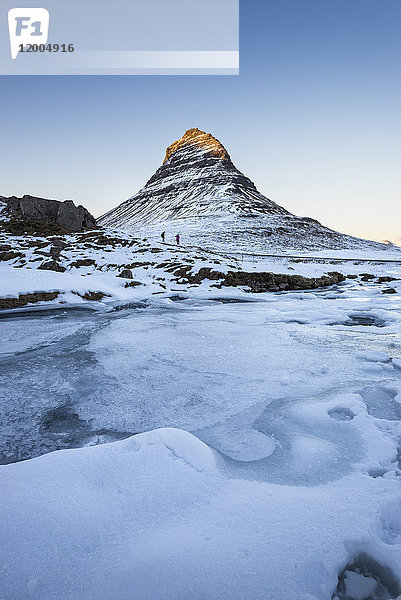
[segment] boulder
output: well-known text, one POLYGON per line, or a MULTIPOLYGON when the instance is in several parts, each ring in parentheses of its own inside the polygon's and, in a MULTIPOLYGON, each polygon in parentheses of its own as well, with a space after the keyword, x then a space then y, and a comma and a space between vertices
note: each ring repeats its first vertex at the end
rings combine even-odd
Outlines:
POLYGON ((99 301, 103 299, 105 297, 110 297, 110 295, 102 292, 90 291, 89 291, 84 294, 79 294, 82 298, 88 301, 99 301))
POLYGON ((367 273, 360 273, 361 281, 367 282, 368 281, 375 279, 375 275, 367 273))
POLYGON ((24 220, 54 223, 67 232, 75 232, 89 229, 93 229, 97 227, 95 218, 81 205, 76 206, 72 200, 60 201, 35 197, 29 195, 25 195, 21 198, 15 197, 5 198, 8 211, 19 216, 24 220))
POLYGON ((79 259, 75 261, 70 264, 70 268, 74 268, 72 267, 79 268, 85 266, 95 266, 96 264, 95 260, 93 259, 88 259, 79 259))
POLYGON ((129 279, 133 279, 133 275, 131 270, 127 269, 125 269, 119 273, 118 277, 129 279))
POLYGON ((385 276, 378 277, 377 282, 378 283, 388 283, 394 281, 398 280, 397 279, 396 277, 386 276, 385 276))
POLYGON ((96 222, 93 216, 81 205, 76 207, 71 199, 60 203, 57 219, 58 224, 68 231, 80 231, 84 229, 92 229, 96 227, 96 222))
POLYGON ((50 270, 58 272, 65 272, 65 267, 64 267, 54 260, 49 260, 51 261, 44 262, 37 268, 40 270, 50 270))
POLYGON ((0 261, 8 261, 23 257, 24 256, 23 254, 19 252, 15 252, 11 250, 4 252, 0 252, 0 261))

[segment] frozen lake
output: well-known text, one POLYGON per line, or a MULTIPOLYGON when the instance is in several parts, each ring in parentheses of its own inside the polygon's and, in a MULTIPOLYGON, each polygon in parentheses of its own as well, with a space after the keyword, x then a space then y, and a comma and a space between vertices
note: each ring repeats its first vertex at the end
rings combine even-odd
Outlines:
MULTIPOLYGON (((363 577, 362 585, 377 587, 378 593, 371 598, 395 598, 401 591, 401 488, 399 484, 401 445, 401 301, 398 294, 386 295, 370 287, 348 284, 332 290, 264 295, 263 300, 247 302, 230 299, 191 299, 184 295, 96 311, 74 308, 4 314, 0 321, 2 342, 0 363, 2 416, 0 428, 2 465, 32 458, 60 449, 81 448, 118 440, 160 428, 176 428, 193 434, 195 442, 160 437, 145 448, 160 444, 173 452, 173 465, 142 454, 140 470, 148 469, 149 479, 136 481, 135 493, 144 497, 160 481, 161 487, 171 485, 170 497, 177 520, 193 502, 203 504, 209 497, 199 482, 205 467, 197 465, 198 452, 212 452, 217 487, 251 504, 240 513, 236 541, 210 533, 212 541, 205 551, 206 563, 221 565, 194 580, 193 567, 179 560, 181 572, 166 583, 164 571, 180 548, 179 533, 159 539, 152 526, 164 519, 154 506, 136 523, 141 536, 156 536, 167 562, 133 561, 132 586, 155 569, 160 573, 137 598, 144 599, 203 598, 215 600, 245 598, 331 598, 338 577, 347 564, 351 574, 342 573, 337 590, 339 599, 352 598, 353 573, 363 577), (303 554, 301 539, 316 538, 301 570, 314 572, 313 578, 302 577, 294 565, 285 567, 293 590, 282 596, 285 585, 282 572, 267 589, 265 568, 257 561, 277 550, 283 561, 284 551, 303 554), (174 471, 185 447, 185 461, 199 473, 190 484, 194 490, 181 514, 173 497, 185 478, 174 471), (311 533, 314 518, 322 523, 330 548, 324 591, 317 572, 322 540, 318 530, 311 533), (295 511, 294 540, 278 550, 283 534, 280 510, 295 511), (266 547, 259 527, 266 517, 263 506, 272 495, 280 503, 271 507, 274 520, 267 523, 274 545, 266 547), (237 588, 231 579, 224 591, 217 583, 218 578, 235 578, 232 568, 245 578, 237 588), (379 515, 375 543, 362 541, 366 527, 372 527, 379 515), (337 510, 344 511, 342 524, 332 530, 328 524, 337 510), (231 568, 228 556, 221 564, 216 556, 230 547, 236 557, 231 568), (245 527, 252 528, 258 519, 256 538, 245 543, 245 527), (255 575, 243 574, 253 566, 255 575), (157 593, 162 581, 164 595, 157 593)), ((93 589, 76 581, 72 588, 60 594, 60 580, 52 576, 43 589, 32 584, 32 598, 65 598, 124 598, 121 581, 114 578, 108 592, 100 593, 99 572, 93 589)), ((20 598, 22 565, 11 568, 3 593, 7 599, 20 598)), ((37 469, 53 460, 57 473, 59 452, 47 458, 6 467, 12 482, 20 468, 37 469)), ((203 530, 216 527, 221 514, 215 505, 203 530)), ((228 502, 223 510, 231 524, 239 507, 228 502)), ((119 444, 109 444, 89 455, 101 458, 119 444)), ((26 545, 41 545, 35 534, 26 545)), ((192 549, 196 535, 193 530, 187 542, 192 549)), ((88 448, 71 455, 76 462, 88 448)), ((79 551, 74 561, 87 560, 79 551)))
POLYGON ((52 450, 100 443, 161 427, 176 427, 192 432, 228 458, 227 469, 233 468, 233 461, 240 462, 241 469, 279 481, 289 478, 297 482, 319 478, 312 460, 309 476, 298 463, 285 474, 282 468, 291 454, 317 454, 326 477, 342 472, 361 452, 358 436, 349 429, 344 437, 341 415, 334 414, 324 423, 314 423, 306 407, 324 403, 348 393, 358 393, 376 417, 401 419, 401 405, 394 401, 395 393, 389 390, 401 380, 401 373, 388 359, 399 356, 400 300, 350 288, 347 290, 273 294, 258 302, 241 302, 233 300, 192 300, 183 296, 119 307, 108 312, 74 308, 3 314, 0 324, 3 340, 1 354, 2 433, 1 458, 2 464, 40 455, 52 450), (372 352, 372 359, 361 358, 360 352, 372 352), (387 354, 382 360, 375 360, 377 352, 387 354))

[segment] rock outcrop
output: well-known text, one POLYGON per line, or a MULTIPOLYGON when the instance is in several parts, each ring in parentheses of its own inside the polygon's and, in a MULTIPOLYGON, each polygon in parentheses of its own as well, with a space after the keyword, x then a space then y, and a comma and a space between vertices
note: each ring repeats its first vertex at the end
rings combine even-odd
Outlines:
POLYGON ((61 232, 76 232, 88 229, 93 229, 97 227, 96 219, 82 205, 76 206, 72 200, 67 200, 63 202, 55 200, 40 198, 28 195, 25 195, 21 198, 16 197, 2 198, 6 203, 6 209, 12 217, 29 222, 54 224, 59 227, 61 232))
POLYGON ((55 260, 51 260, 49 261, 44 262, 37 268, 40 270, 47 270, 59 272, 65 272, 66 268, 61 265, 56 261, 55 260))
POLYGON ((214 280, 218 282, 214 287, 243 287, 247 291, 255 293, 288 291, 291 290, 303 290, 316 289, 329 286, 342 282, 347 278, 341 273, 336 271, 330 272, 318 278, 310 278, 299 275, 277 274, 269 272, 258 272, 230 271, 226 274, 212 269, 203 267, 197 273, 192 274, 189 268, 176 270, 175 274, 179 281, 183 281, 192 284, 199 284, 204 280, 214 280))
POLYGON ((40 302, 49 302, 55 300, 59 295, 59 291, 53 291, 49 292, 37 292, 29 294, 21 294, 16 298, 0 298, 0 309, 13 309, 22 307, 28 304, 32 304, 40 302))

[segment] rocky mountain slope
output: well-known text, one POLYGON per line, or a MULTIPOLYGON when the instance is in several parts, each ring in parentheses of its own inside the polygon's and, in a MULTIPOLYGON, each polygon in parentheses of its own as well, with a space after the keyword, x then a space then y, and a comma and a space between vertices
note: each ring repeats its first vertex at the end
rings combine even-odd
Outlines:
POLYGON ((224 146, 213 136, 198 129, 189 129, 181 139, 168 146, 163 163, 143 188, 136 194, 98 219, 100 225, 145 231, 149 236, 164 229, 170 237, 179 232, 187 245, 196 245, 218 251, 264 252, 324 249, 369 249, 386 250, 386 245, 367 241, 341 234, 325 227, 314 219, 295 216, 260 193, 251 180, 237 170, 224 146))
POLYGON ((230 213, 244 216, 266 214, 290 214, 284 209, 259 193, 252 181, 246 177, 235 168, 228 153, 221 143, 211 135, 194 128, 186 132, 182 138, 168 147, 163 164, 140 191, 130 199, 100 218, 100 225, 125 226, 138 223, 154 223, 176 219, 230 213))

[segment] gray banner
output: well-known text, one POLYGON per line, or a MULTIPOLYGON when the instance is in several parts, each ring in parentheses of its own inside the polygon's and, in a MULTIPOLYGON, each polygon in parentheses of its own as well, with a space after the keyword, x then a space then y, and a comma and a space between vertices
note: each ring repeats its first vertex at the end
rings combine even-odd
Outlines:
POLYGON ((239 74, 239 13, 238 0, 51 0, 42 4, 40 0, 23 0, 23 8, 19 7, 7 0, 0 0, 0 75, 35 75, 176 74, 239 74))

